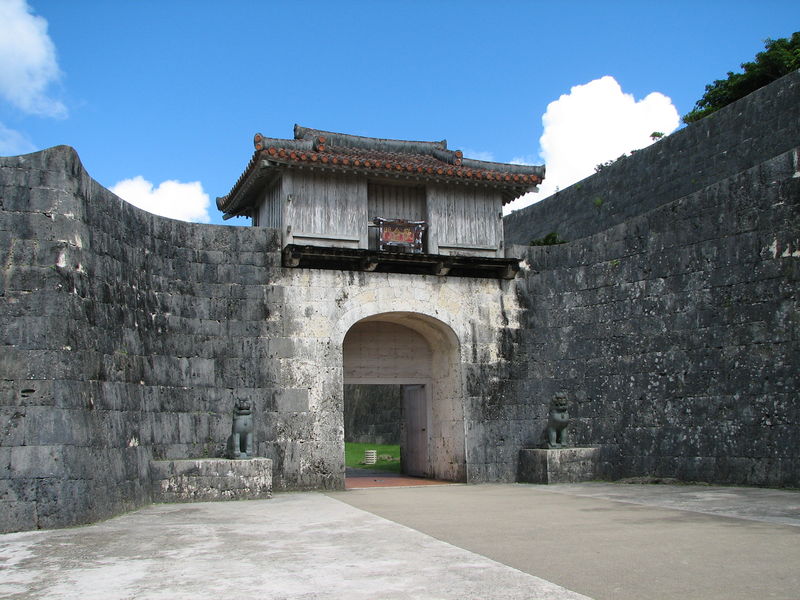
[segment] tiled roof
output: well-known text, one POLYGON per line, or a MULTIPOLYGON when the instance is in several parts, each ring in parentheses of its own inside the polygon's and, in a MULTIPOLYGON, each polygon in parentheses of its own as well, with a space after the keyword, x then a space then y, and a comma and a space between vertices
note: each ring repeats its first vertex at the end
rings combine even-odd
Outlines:
POLYGON ((267 138, 257 133, 254 138, 255 152, 247 167, 227 196, 217 198, 217 207, 229 216, 247 214, 255 197, 251 192, 255 181, 266 177, 264 170, 273 171, 288 168, 296 168, 357 173, 365 175, 453 183, 466 182, 500 188, 504 204, 527 192, 534 190, 544 177, 544 167, 490 162, 465 158, 460 150, 447 150, 447 141, 431 142, 370 138, 310 129, 295 125, 295 140, 267 138))

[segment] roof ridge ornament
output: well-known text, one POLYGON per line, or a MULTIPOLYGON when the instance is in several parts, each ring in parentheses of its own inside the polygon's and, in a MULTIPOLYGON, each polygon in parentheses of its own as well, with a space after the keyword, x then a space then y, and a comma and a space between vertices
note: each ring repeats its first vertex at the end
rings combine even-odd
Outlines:
POLYGON ((328 146, 363 149, 368 150, 413 154, 422 154, 432 156, 436 150, 452 153, 447 147, 447 140, 433 141, 419 141, 369 137, 312 129, 296 124, 294 128, 294 140, 314 140, 321 137, 326 141, 320 142, 328 146))
POLYGON ((256 151, 267 150, 271 147, 287 149, 288 150, 299 150, 311 152, 315 150, 311 140, 292 140, 277 138, 268 138, 257 132, 254 137, 254 147, 256 151))

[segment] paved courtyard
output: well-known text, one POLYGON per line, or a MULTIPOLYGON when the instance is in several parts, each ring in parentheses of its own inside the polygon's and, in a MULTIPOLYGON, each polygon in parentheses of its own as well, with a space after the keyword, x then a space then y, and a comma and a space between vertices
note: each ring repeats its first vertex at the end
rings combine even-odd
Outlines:
POLYGON ((278 494, 273 500, 151 506, 98 524, 70 529, 0 535, 0 597, 14 599, 206 599, 229 596, 277 599, 385 599, 506 598, 560 600, 586 598, 609 600, 673 598, 733 599, 772 598, 797 599, 800 584, 800 492, 704 486, 593 484, 567 485, 449 485, 360 489, 343 492, 278 494))

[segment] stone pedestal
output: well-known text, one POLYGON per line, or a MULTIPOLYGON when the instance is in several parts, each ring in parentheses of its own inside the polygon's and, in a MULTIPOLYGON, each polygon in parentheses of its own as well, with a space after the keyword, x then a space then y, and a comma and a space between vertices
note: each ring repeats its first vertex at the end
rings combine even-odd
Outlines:
POLYGON ((559 449, 521 449, 519 457, 518 481, 522 483, 536 483, 540 484, 561 483, 572 483, 596 479, 600 457, 600 447, 579 447, 559 449))
POLYGON ((252 499, 264 499, 272 497, 272 460, 265 458, 256 458, 248 460, 198 459, 151 461, 150 465, 153 501, 167 503, 212 501, 252 499))

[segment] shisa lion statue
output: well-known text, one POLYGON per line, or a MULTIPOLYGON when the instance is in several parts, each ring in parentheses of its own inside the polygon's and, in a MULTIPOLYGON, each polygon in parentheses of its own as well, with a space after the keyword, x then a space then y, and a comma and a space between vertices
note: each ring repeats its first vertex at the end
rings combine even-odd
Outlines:
POLYGON ((552 449, 568 447, 568 435, 567 428, 569 424, 569 418, 567 398, 565 393, 561 392, 556 394, 551 402, 546 433, 547 438, 546 443, 548 448, 552 449))
POLYGON ((228 439, 227 444, 227 454, 230 459, 244 459, 253 457, 253 422, 252 409, 250 403, 245 400, 237 400, 234 407, 231 434, 228 439))

